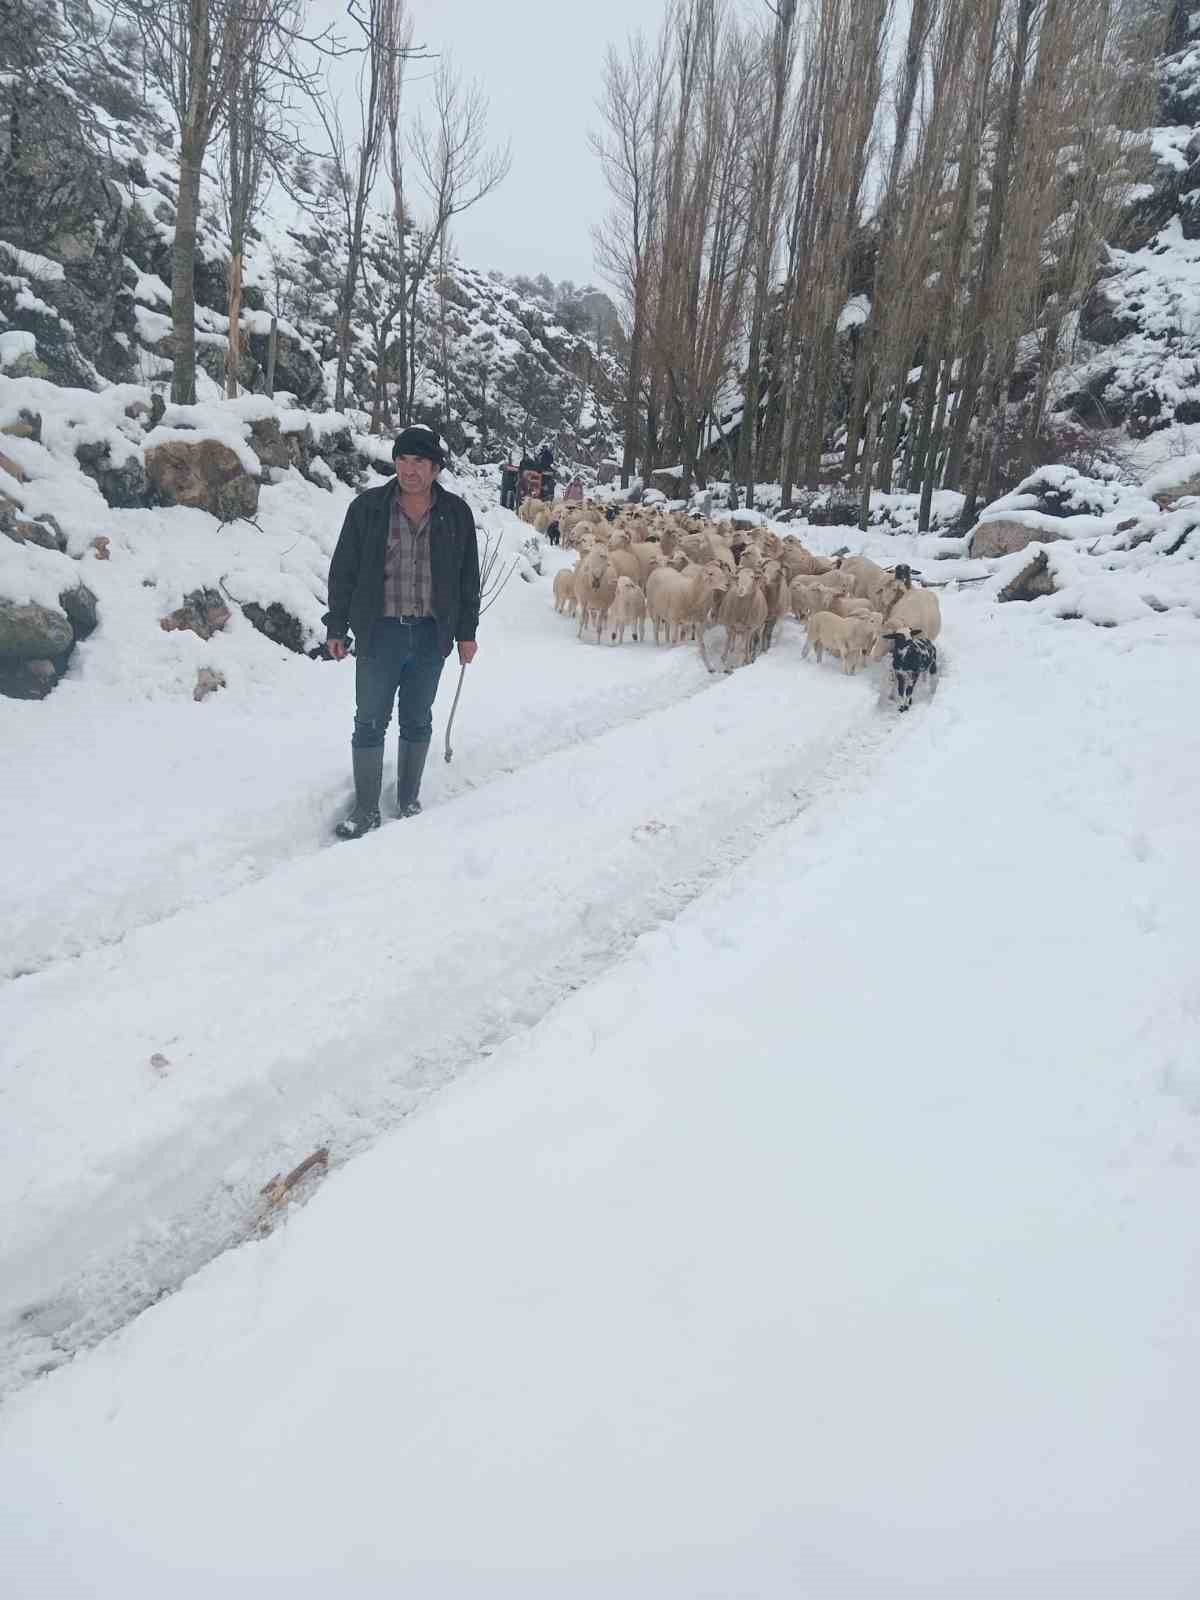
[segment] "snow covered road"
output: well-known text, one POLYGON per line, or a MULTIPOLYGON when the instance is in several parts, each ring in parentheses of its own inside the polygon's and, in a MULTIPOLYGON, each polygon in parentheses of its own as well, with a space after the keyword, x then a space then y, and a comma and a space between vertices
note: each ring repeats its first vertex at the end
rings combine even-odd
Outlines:
POLYGON ((6 1287, 95 1289, 84 1264, 156 1224, 162 1257, 179 1261, 181 1218, 224 1186, 233 1213, 260 1180, 255 1162, 333 1129, 348 1149, 409 1108, 419 1113, 329 1177, 274 1236, 227 1253, 117 1336, 9 1401, 0 1424, 0 1575, 17 1598, 272 1593, 463 1600, 604 1596, 968 1600, 1191 1600, 1200 1577, 1191 1465, 1198 1417, 1196 1204, 1200 1151, 1197 643, 1191 619, 1108 633, 965 597, 954 607, 942 693, 902 724, 875 711, 872 685, 798 663, 794 642, 729 682, 517 771, 346 853, 326 851, 76 962, 8 987, 0 1016, 21 1053, 6 1076, 4 1192, 6 1287), (474 1071, 423 1105, 418 1094, 474 1060, 474 1071), (145 1066, 154 1048, 173 1061, 161 1082, 145 1066))
MULTIPOLYGON (((902 729, 877 713, 875 682, 803 668, 794 631, 755 670, 710 680, 695 652, 611 651, 576 644, 570 624, 551 616, 559 634, 548 654, 566 670, 643 676, 605 701, 608 731, 557 683, 531 697, 560 696, 564 717, 543 725, 542 742, 564 746, 361 843, 280 862, 268 875, 0 990, 6 1068, 0 1146, 0 1373, 10 1382, 109 1332, 255 1224, 262 1184, 325 1143, 344 1160, 455 1075, 615 959, 637 935, 671 916, 818 796, 833 805, 902 729), (645 711, 667 694, 679 703, 645 711)), ((472 688, 502 705, 505 680, 472 688)))

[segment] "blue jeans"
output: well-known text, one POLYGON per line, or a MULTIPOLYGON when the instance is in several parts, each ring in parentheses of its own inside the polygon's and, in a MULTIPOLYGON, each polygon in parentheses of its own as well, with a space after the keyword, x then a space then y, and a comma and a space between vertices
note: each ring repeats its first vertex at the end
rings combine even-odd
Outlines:
POLYGON ((432 735, 432 708, 444 662, 435 621, 431 617, 409 625, 391 617, 375 621, 365 651, 361 647, 356 658, 356 712, 351 747, 361 749, 382 747, 395 700, 399 736, 404 742, 427 743, 432 735))

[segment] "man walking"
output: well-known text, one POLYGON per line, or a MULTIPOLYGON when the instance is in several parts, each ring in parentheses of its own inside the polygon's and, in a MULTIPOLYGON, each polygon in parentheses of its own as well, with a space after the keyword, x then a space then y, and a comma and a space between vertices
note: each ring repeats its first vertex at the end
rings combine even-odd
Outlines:
POLYGON ((435 480, 446 459, 438 434, 419 424, 403 429, 393 444, 395 480, 360 494, 349 508, 330 567, 327 653, 336 660, 348 655, 351 630, 356 640, 356 710, 351 748, 356 801, 350 813, 334 830, 340 839, 356 839, 379 826, 385 735, 395 701, 398 725, 397 814, 406 818, 420 813, 419 790, 432 733, 431 711, 445 658, 457 640, 459 661, 465 666, 475 658, 480 599, 479 555, 474 519, 466 501, 442 488, 435 480))

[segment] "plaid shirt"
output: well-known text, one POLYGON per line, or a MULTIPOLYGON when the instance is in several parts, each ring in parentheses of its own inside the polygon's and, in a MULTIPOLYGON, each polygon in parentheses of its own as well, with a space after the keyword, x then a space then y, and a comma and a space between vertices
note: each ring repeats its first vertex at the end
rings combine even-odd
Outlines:
POLYGON ((432 505, 418 523, 412 523, 401 507, 401 495, 397 491, 393 497, 389 537, 385 558, 383 614, 388 617, 432 615, 432 573, 430 549, 430 528, 432 505))

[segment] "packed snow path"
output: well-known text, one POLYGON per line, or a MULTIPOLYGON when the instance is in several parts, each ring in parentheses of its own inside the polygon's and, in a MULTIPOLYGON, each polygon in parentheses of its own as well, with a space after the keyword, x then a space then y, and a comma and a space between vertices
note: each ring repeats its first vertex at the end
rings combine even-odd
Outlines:
MULTIPOLYGON (((8 1073, 0 1151, 0 1319, 9 1381, 106 1334, 254 1225, 262 1184, 327 1142, 342 1160, 463 1069, 609 963, 639 934, 665 920, 745 858, 765 835, 821 796, 835 807, 899 728, 877 712, 875 679, 805 668, 795 630, 750 671, 710 679, 694 649, 674 651, 674 704, 624 721, 359 842, 281 864, 259 881, 131 933, 122 942, 9 984, 0 994, 8 1073)), ((662 695, 661 670, 649 646, 609 652, 574 643, 572 625, 555 618, 578 661, 637 664, 661 686, 612 695, 609 717, 662 695)))
POLYGON ((1190 618, 1139 633, 1036 622, 1024 609, 962 599, 946 641, 953 669, 936 700, 900 723, 869 705, 867 682, 800 666, 793 647, 691 701, 462 797, 422 819, 419 851, 397 825, 347 859, 331 851, 73 965, 11 987, 5 1003, 43 989, 42 1031, 24 1036, 44 1086, 31 1146, 10 1150, 32 1186, 5 1199, 5 1225, 58 1274, 141 1219, 179 1217, 232 1144, 290 1121, 377 1120, 400 1070, 399 1030, 440 1041, 434 1079, 491 1027, 493 1057, 323 1184, 272 1238, 229 1252, 113 1339, 11 1399, 0 1419, 0 1573, 17 1596, 261 1593, 500 1597, 715 1596, 960 1599, 1191 1600, 1200 1570, 1193 1483, 1200 1079, 1195 1052, 1200 654, 1190 618), (389 865, 417 874, 425 946, 396 917, 389 865), (180 1063, 161 1084, 137 1076, 153 1047, 180 1063), (417 951, 421 983, 401 982, 395 960, 417 951), (569 973, 579 990, 535 1020, 569 973), (616 961, 642 917, 663 919, 616 961))

